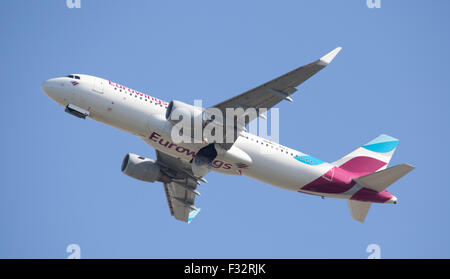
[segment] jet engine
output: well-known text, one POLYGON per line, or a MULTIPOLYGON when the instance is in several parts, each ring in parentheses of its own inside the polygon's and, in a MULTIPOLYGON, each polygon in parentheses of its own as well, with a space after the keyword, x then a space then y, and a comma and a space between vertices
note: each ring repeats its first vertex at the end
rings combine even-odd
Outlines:
MULTIPOLYGON (((188 137, 183 139, 183 141, 190 140, 190 142, 199 143, 210 143, 215 142, 217 133, 222 133, 223 136, 218 139, 223 142, 225 136, 223 122, 224 121, 222 111, 217 108, 209 108, 205 109, 187 104, 173 99, 169 104, 165 116, 166 120, 170 122, 170 123, 179 127, 180 131, 183 130, 182 134, 188 137), (205 127, 210 123, 214 124, 208 128, 208 133, 204 134, 205 127), (190 119, 185 119, 186 116, 190 119)), ((234 130, 234 125, 230 128, 234 130)))
POLYGON ((189 115, 191 119, 192 120, 193 120, 197 117, 202 117, 202 112, 203 112, 202 108, 197 107, 184 103, 180 101, 172 100, 169 104, 165 116, 167 120, 174 124, 178 123, 181 119, 179 116, 181 115, 186 116, 184 115, 189 115))
POLYGON ((208 173, 212 166, 212 163, 217 156, 217 152, 215 147, 214 144, 209 144, 198 151, 194 158, 190 162, 193 174, 198 177, 202 177, 208 173))
MULTIPOLYGON (((202 133, 204 125, 203 116, 203 109, 198 107, 193 106, 176 100, 172 100, 169 104, 165 116, 167 121, 176 126, 178 126, 178 134, 184 138, 180 138, 180 141, 189 142, 194 142, 199 143, 203 142, 203 138, 202 133), (199 129, 196 132, 195 129, 199 129)), ((176 132, 176 130, 172 132, 176 132)))
POLYGON ((160 167, 154 160, 137 155, 136 154, 128 153, 124 158, 122 163, 121 170, 123 173, 133 178, 143 181, 148 182, 163 181, 167 180, 165 174, 161 171, 160 167))

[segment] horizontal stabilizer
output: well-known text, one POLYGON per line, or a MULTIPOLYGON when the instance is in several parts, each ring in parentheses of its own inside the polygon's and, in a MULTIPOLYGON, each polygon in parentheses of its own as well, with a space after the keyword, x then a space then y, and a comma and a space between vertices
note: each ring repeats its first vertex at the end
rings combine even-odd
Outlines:
POLYGON ((415 168, 411 165, 405 164, 400 164, 380 171, 353 179, 356 183, 363 187, 371 189, 380 192, 382 191, 415 168))
POLYGON ((354 219, 360 222, 364 222, 366 216, 370 208, 371 204, 370 202, 364 202, 353 200, 348 200, 348 206, 349 206, 352 217, 354 219))

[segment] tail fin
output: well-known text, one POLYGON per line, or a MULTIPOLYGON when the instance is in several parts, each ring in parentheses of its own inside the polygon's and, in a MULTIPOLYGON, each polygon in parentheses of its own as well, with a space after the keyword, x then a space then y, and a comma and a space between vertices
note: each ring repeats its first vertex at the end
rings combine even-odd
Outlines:
MULTIPOLYGON (((342 158, 332 164, 351 173, 354 182, 361 187, 361 191, 369 191, 369 193, 383 196, 389 194, 386 200, 384 196, 383 203, 396 203, 398 198, 383 190, 415 168, 407 164, 402 164, 388 168, 386 168, 394 153, 399 141, 396 139, 387 135, 381 135, 342 158)), ((356 194, 348 200, 348 204, 352 218, 363 223, 371 205, 371 201, 376 202, 380 202, 373 199, 369 201, 359 200, 355 198, 356 194)))
POLYGON ((333 163, 334 165, 351 172, 356 173, 360 176, 372 173, 386 168, 398 144, 399 140, 390 136, 382 134, 369 142, 333 163))
MULTIPOLYGON (((380 192, 384 190, 399 179, 415 168, 411 165, 405 164, 401 164, 383 170, 353 179, 356 183, 362 187, 370 189, 375 191, 380 192)), ((347 200, 350 211, 353 218, 354 219, 363 223, 371 205, 371 202, 366 202, 348 199, 350 200, 347 200)), ((388 203, 397 203, 397 198, 393 197, 388 203)))

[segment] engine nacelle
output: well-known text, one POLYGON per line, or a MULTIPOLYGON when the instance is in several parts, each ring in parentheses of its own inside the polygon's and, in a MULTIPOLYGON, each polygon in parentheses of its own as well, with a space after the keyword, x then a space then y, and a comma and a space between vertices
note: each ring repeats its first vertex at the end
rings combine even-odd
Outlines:
POLYGON ((200 143, 204 141, 203 136, 203 129, 206 123, 203 119, 203 115, 204 111, 202 108, 193 106, 176 100, 172 100, 169 104, 166 113, 165 117, 169 122, 178 128, 177 130, 171 131, 176 133, 178 135, 183 137, 178 140, 186 142, 193 142, 200 143))
POLYGON ((234 125, 224 126, 225 120, 221 110, 217 108, 209 108, 205 109, 187 104, 173 99, 169 104, 164 117, 172 124, 183 130, 183 136, 187 135, 187 139, 193 140, 196 143, 211 143, 217 140, 224 141, 226 137, 226 132, 229 128, 233 133, 235 130, 234 125), (204 129, 207 128, 207 133, 204 135, 204 129))
POLYGON ((159 181, 163 180, 163 174, 160 169, 160 167, 154 160, 140 156, 135 154, 129 153, 124 157, 121 168, 122 172, 131 177, 143 181, 148 182, 152 182, 159 181))
POLYGON ((197 107, 184 103, 180 101, 172 100, 169 104, 165 116, 167 120, 174 124, 178 123, 180 120, 179 116, 182 115, 189 115, 192 121, 197 117, 202 117, 202 112, 203 112, 202 108, 197 107))

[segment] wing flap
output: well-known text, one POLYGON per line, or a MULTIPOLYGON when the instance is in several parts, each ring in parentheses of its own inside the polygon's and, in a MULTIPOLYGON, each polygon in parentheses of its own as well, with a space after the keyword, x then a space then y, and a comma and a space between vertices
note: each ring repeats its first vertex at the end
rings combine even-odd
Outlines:
POLYGON ((163 184, 165 193, 169 208, 171 215, 174 216, 175 212, 174 214, 174 209, 171 198, 168 185, 165 183, 163 184))
POLYGON ((169 183, 164 183, 164 187, 166 191, 166 195, 169 206, 170 211, 172 216, 173 216, 178 220, 186 222, 190 222, 193 218, 191 213, 199 210, 194 206, 195 200, 195 195, 192 191, 187 190, 185 186, 179 183, 175 182, 171 182, 169 183))
POLYGON ((181 221, 190 223, 198 213, 199 209, 195 208, 195 197, 201 194, 197 190, 198 180, 207 181, 201 178, 195 178, 191 171, 189 164, 167 154, 156 150, 157 162, 163 169, 167 175, 171 177, 171 180, 164 183, 164 189, 171 215, 176 219, 181 221))

